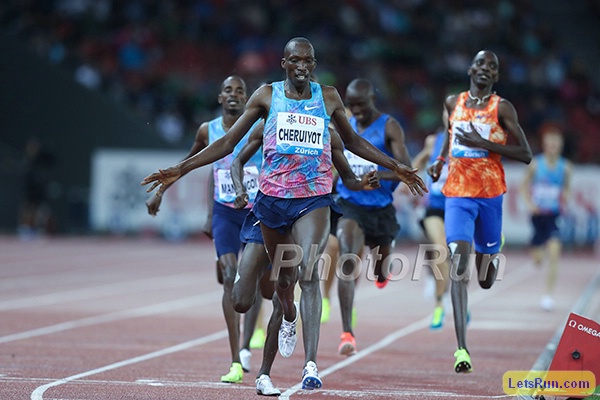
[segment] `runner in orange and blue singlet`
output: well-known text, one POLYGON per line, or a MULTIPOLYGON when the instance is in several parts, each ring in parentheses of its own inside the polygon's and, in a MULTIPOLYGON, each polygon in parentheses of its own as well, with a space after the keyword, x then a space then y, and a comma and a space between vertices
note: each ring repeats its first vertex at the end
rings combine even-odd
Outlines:
POLYGON ((517 114, 511 103, 492 92, 492 87, 499 79, 499 63, 496 54, 485 49, 476 54, 468 70, 470 86, 468 91, 447 97, 444 104, 443 119, 446 137, 436 161, 427 170, 436 182, 449 155, 448 175, 443 190, 446 199, 444 224, 451 259, 454 264, 451 268, 451 292, 458 349, 454 354, 455 358, 454 368, 457 373, 471 372, 473 367, 466 343, 467 310, 468 302, 467 286, 469 277, 468 265, 472 242, 475 246, 476 264, 480 286, 485 289, 490 288, 495 280, 499 265, 499 258, 495 256, 500 250, 502 239, 502 199, 506 186, 501 158, 505 157, 530 164, 532 153, 524 133, 519 124, 517 114), (516 145, 506 144, 509 136, 515 139, 516 145))
POLYGON ((481 110, 467 107, 468 92, 459 93, 454 109, 449 117, 450 151, 447 180, 441 192, 447 197, 445 208, 445 228, 448 243, 459 241, 474 242, 476 251, 483 254, 496 254, 500 248, 502 226, 502 196, 506 191, 503 167, 500 154, 481 148, 475 148, 459 143, 457 132, 469 130, 471 123, 483 139, 502 145, 506 144, 507 134, 500 126, 498 120, 498 104, 501 98, 494 94, 490 96, 486 106, 481 110))

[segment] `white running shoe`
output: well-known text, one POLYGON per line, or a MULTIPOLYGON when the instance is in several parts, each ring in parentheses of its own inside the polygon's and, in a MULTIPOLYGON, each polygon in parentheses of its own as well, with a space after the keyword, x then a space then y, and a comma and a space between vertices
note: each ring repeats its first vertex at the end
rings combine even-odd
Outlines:
POLYGON ((267 374, 263 374, 258 378, 256 380, 256 391, 258 395, 269 396, 279 396, 281 393, 281 391, 273 386, 270 376, 266 375, 267 374))
POLYGON ((296 301, 294 303, 296 310, 296 317, 294 321, 290 322, 284 319, 283 317, 279 332, 278 339, 279 353, 284 357, 290 357, 294 352, 297 341, 296 327, 299 315, 299 305, 296 301))
POLYGON ((312 361, 308 361, 303 371, 302 380, 302 389, 311 390, 318 389, 322 387, 322 382, 318 375, 318 370, 316 364, 312 361))
POLYGON ((241 365, 244 372, 249 372, 250 370, 250 362, 252 355, 252 354, 250 350, 244 348, 244 349, 240 350, 239 354, 240 360, 241 365))

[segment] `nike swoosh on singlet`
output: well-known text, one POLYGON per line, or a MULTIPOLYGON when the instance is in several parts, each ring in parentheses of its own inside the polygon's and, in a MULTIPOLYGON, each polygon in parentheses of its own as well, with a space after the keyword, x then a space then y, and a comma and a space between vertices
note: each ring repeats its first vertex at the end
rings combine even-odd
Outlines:
POLYGON ((303 108, 307 111, 312 110, 320 107, 318 106, 312 106, 310 107, 306 106, 303 108))

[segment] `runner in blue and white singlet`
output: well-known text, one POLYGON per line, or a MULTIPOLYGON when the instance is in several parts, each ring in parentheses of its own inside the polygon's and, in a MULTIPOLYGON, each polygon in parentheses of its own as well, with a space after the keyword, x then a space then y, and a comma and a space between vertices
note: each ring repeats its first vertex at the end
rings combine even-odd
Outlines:
POLYGON ((530 213, 533 230, 531 241, 531 254, 534 264, 541 269, 545 264, 547 269, 544 293, 540 300, 540 307, 546 311, 551 311, 554 307, 553 294, 556 286, 560 259, 562 251, 562 244, 559 227, 559 220, 566 208, 570 190, 573 164, 562 156, 564 141, 561 127, 553 123, 547 123, 542 128, 542 152, 534 157, 527 170, 521 186, 521 191, 530 213))
MULTIPOLYGON (((307 38, 297 37, 287 41, 280 64, 286 75, 285 81, 262 85, 249 98, 244 112, 222 140, 216 141, 204 150, 176 165, 145 177, 141 185, 153 184, 148 191, 158 188, 159 193, 189 171, 215 161, 230 153, 257 120, 265 120, 263 144, 264 161, 260 176, 260 187, 252 211, 259 220, 266 249, 277 277, 276 290, 283 312, 279 333, 278 344, 281 355, 288 357, 293 353, 297 341, 296 322, 301 312, 305 355, 302 382, 302 389, 319 389, 322 384, 316 363, 320 329, 321 297, 317 270, 310 262, 313 249, 318 254, 323 252, 330 227, 330 213, 335 204, 331 196, 332 182, 332 163, 328 126, 331 119, 346 147, 361 156, 393 170, 394 174, 405 183, 414 195, 423 195, 425 186, 417 171, 382 153, 352 130, 345 115, 344 105, 336 88, 311 82, 311 77, 317 64, 314 48, 307 38), (279 257, 282 244, 302 249, 301 262, 287 268, 279 257), (294 304, 294 287, 299 278, 302 291, 299 308, 294 304)), ((257 393, 273 392, 268 372, 264 371, 257 379, 257 393)))
MULTIPOLYGON (((232 363, 229 372, 221 377, 221 382, 238 383, 243 380, 243 371, 249 369, 248 363, 242 361, 240 346, 239 315, 232 306, 231 293, 237 268, 237 258, 242 246, 239 235, 244 219, 250 209, 236 210, 233 206, 235 195, 230 175, 231 162, 248 138, 247 134, 238 144, 236 148, 232 149, 234 154, 224 158, 218 157, 214 160, 214 200, 212 204, 212 216, 208 215, 207 219, 212 223, 209 235, 213 239, 217 255, 217 278, 223 285, 223 297, 222 308, 228 330, 232 363)), ((226 78, 221 85, 221 89, 217 99, 221 106, 222 116, 201 124, 197 131, 193 145, 183 162, 202 152, 225 136, 227 132, 243 114, 247 100, 246 84, 241 77, 233 75, 226 78)), ((247 175, 245 181, 252 202, 257 191, 258 174, 261 162, 260 154, 246 168, 247 175)), ((154 216, 158 211, 164 191, 174 182, 163 186, 147 203, 149 213, 154 216)), ((245 326, 253 328, 244 330, 244 343, 249 342, 256 320, 255 313, 248 313, 245 319, 245 326)), ((260 308, 260 302, 256 302, 255 307, 260 308)))
MULTIPOLYGON (((234 209, 234 203, 236 195, 231 176, 230 168, 233 160, 247 141, 250 134, 258 123, 255 123, 252 128, 235 147, 232 153, 213 163, 214 191, 214 200, 219 203, 234 209)), ((258 189, 259 172, 262 164, 262 152, 258 150, 244 166, 244 185, 246 188, 248 196, 248 204, 246 208, 251 208, 254 203, 258 189)), ((208 130, 209 134, 209 144, 223 137, 226 133, 223 127, 223 117, 217 117, 209 122, 208 130)))
POLYGON ((326 112, 320 84, 310 82, 311 98, 306 100, 295 100, 285 97, 284 81, 272 83, 272 94, 271 107, 265 123, 263 149, 264 159, 260 179, 260 191, 266 195, 281 198, 302 198, 330 194, 332 187, 331 154, 330 136, 327 127, 330 119, 326 112))

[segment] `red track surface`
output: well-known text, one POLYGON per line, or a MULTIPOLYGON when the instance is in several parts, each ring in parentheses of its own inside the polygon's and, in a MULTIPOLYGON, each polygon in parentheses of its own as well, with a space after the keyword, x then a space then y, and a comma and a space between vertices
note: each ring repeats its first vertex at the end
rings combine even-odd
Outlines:
MULTIPOLYGON (((253 369, 239 385, 219 383, 220 376, 229 370, 230 359, 221 307, 222 288, 216 282, 212 243, 203 239, 176 244, 150 239, 112 238, 66 238, 21 242, 12 237, 0 237, 0 400, 99 400, 118 399, 137 400, 256 399, 254 380, 262 352, 254 350, 253 369)), ((466 399, 515 398, 502 393, 502 375, 509 370, 529 370, 557 329, 561 327, 584 287, 598 271, 598 260, 592 256, 564 255, 556 296, 557 308, 552 312, 541 312, 538 307, 544 276, 529 265, 527 254, 508 251, 505 278, 488 291, 481 290, 472 282, 470 299, 471 321, 467 335, 475 371, 465 376, 453 372, 455 341, 451 314, 447 313, 444 328, 434 333, 427 328, 433 301, 424 297, 425 273, 418 282, 410 280, 411 275, 380 290, 363 278, 357 292, 358 325, 355 331, 360 353, 348 358, 336 354, 341 328, 337 298, 332 299, 332 320, 322 326, 318 364, 325 387, 312 393, 298 389, 303 360, 301 339, 294 355, 288 359, 277 356, 272 373, 273 383, 284 392, 282 398, 341 399, 466 399)), ((416 246, 396 248, 410 260, 415 259, 416 246)))

